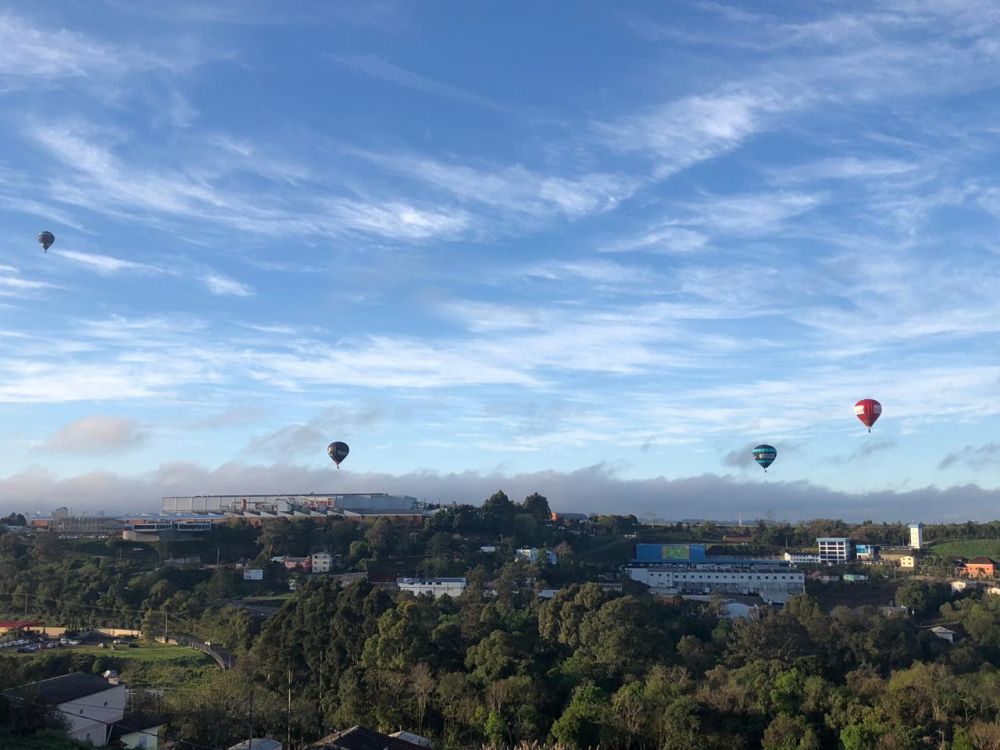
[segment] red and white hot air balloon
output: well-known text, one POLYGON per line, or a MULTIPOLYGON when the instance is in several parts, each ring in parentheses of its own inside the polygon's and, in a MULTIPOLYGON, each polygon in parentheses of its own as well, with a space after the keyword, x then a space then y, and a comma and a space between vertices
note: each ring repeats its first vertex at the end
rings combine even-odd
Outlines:
POLYGON ((857 418, 867 427, 869 432, 871 432, 871 428, 881 415, 882 411, 882 405, 876 400, 870 399, 863 399, 857 402, 854 407, 857 418))

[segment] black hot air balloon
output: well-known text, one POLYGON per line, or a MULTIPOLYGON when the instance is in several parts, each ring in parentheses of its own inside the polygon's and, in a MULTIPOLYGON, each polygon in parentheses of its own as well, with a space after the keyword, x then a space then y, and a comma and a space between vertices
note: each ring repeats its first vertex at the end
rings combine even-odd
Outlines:
POLYGON ((774 447, 766 444, 762 444, 753 448, 753 458, 766 472, 768 467, 773 463, 777 456, 777 452, 774 447))
POLYGON ((335 441, 328 446, 327 452, 330 458, 332 459, 339 469, 341 462, 349 455, 349 447, 346 443, 339 441, 335 441))
POLYGON ((43 247, 43 252, 47 252, 48 248, 54 243, 55 237, 53 233, 47 230, 39 233, 38 238, 38 243, 43 247))

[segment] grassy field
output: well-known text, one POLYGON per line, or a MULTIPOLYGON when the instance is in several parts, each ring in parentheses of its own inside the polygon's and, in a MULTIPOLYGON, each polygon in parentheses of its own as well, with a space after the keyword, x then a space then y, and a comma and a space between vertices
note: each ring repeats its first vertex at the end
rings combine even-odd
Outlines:
POLYGON ((167 688, 188 685, 202 680, 219 669, 208 655, 194 649, 162 644, 141 642, 137 648, 117 647, 115 651, 95 646, 67 647, 42 651, 31 654, 16 654, 18 659, 50 659, 58 655, 72 655, 75 662, 93 670, 93 664, 98 664, 100 669, 115 669, 130 687, 141 688, 167 688))
POLYGON ((973 540, 958 540, 936 543, 930 549, 935 555, 944 556, 959 556, 970 558, 984 556, 1000 560, 1000 540, 971 539, 973 540))

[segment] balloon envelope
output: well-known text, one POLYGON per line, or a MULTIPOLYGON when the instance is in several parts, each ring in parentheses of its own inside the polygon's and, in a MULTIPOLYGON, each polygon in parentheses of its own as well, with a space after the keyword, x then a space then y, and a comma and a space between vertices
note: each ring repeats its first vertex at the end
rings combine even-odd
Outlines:
POLYGON ((871 399, 862 399, 855 404, 855 413, 858 419, 870 430, 872 426, 878 419, 882 412, 882 406, 877 400, 871 399))
POLYGON ((777 455, 776 449, 772 446, 765 444, 757 445, 753 450, 753 455, 754 459, 760 466, 766 470, 774 461, 777 455))
POLYGON ((49 231, 41 231, 38 236, 38 241, 45 252, 55 241, 55 236, 49 231))
POLYGON ((329 456, 339 468, 340 463, 346 458, 349 453, 349 447, 346 443, 339 441, 335 441, 329 445, 327 451, 329 456))

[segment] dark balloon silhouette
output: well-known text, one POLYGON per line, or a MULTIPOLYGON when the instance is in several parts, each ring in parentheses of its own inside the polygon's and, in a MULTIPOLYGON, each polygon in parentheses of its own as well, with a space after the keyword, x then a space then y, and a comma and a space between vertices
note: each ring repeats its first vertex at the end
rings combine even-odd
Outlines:
POLYGON ((754 459, 766 472, 768 467, 773 463, 777 456, 777 452, 774 447, 766 444, 762 444, 753 448, 752 452, 754 459))
POLYGON ((55 237, 53 233, 49 231, 41 231, 38 236, 38 243, 43 247, 43 252, 47 252, 48 248, 54 243, 55 237))
POLYGON ((330 458, 332 459, 339 469, 341 462, 349 455, 349 447, 346 443, 339 441, 335 441, 328 446, 327 452, 330 458))

